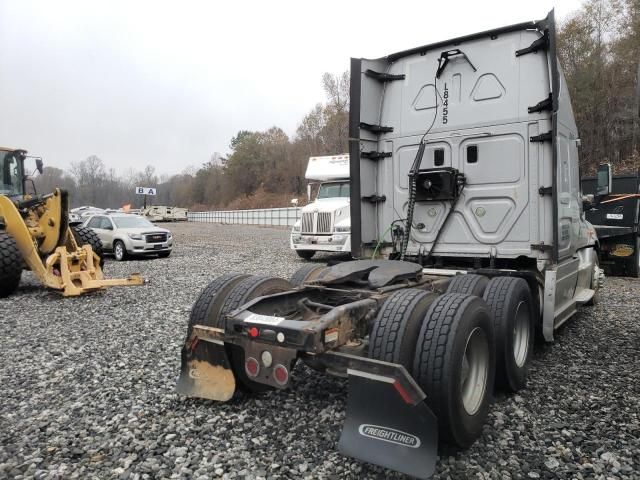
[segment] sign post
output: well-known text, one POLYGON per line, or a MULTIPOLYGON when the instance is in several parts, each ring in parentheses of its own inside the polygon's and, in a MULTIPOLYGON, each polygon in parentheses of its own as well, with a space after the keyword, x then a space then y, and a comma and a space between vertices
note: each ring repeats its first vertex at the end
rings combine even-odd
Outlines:
POLYGON ((135 187, 135 190, 136 194, 140 195, 144 195, 144 207, 142 208, 146 209, 147 205, 147 195, 150 195, 155 196, 157 192, 157 188, 147 187, 135 187))

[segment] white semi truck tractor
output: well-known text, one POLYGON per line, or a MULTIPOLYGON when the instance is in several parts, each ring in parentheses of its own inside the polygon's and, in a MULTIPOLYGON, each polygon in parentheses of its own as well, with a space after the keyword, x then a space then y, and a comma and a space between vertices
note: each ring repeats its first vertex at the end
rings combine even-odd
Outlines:
MULTIPOLYGON (((194 304, 182 353, 182 366, 177 388, 181 394, 220 401, 231 400, 237 387, 258 395, 268 389, 284 389, 311 380, 306 375, 292 383, 296 361, 322 373, 349 379, 345 419, 338 446, 340 453, 424 480, 435 474, 440 441, 456 448, 467 448, 482 435, 495 392, 514 393, 525 389, 536 336, 552 343, 556 331, 585 304, 594 303, 605 278, 596 257, 600 244, 593 226, 585 219, 579 172, 579 137, 564 76, 556 57, 555 19, 552 11, 546 18, 425 45, 371 60, 351 59, 349 127, 350 214, 324 204, 325 183, 316 202, 305 209, 297 235, 311 237, 307 250, 316 251, 339 233, 334 229, 350 216, 350 250, 354 260, 326 266, 318 262, 303 265, 289 279, 230 272, 211 281, 194 304), (323 212, 328 212, 326 230, 319 231, 323 212)), ((610 192, 607 168, 596 191, 610 192)), ((532 390, 522 392, 523 397, 537 394, 532 390)))
POLYGON ((311 259, 317 251, 332 252, 350 252, 351 248, 349 161, 349 154, 310 157, 305 176, 308 181, 308 196, 310 200, 313 183, 319 183, 317 194, 315 200, 302 208, 300 219, 294 224, 290 238, 291 248, 303 259, 311 259))

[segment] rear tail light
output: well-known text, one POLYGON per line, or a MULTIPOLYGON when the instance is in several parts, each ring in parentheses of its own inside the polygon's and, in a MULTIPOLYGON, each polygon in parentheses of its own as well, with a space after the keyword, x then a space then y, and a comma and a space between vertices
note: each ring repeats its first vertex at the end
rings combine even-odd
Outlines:
POLYGON ((246 359, 245 364, 245 370, 248 376, 251 377, 256 377, 258 374, 260 369, 258 361, 254 358, 250 357, 246 359))
POLYGON ((283 385, 287 384, 289 376, 289 372, 288 372, 287 368, 280 364, 279 364, 275 366, 273 375, 275 380, 279 385, 283 385))
POLYGON ((259 332, 258 328, 254 327, 252 327, 248 329, 248 334, 251 338, 255 338, 259 336, 259 332))

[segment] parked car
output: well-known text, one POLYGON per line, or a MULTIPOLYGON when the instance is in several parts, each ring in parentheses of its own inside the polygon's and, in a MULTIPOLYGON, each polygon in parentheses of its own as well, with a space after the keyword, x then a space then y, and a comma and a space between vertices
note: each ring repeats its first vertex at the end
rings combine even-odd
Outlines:
POLYGON ((88 218, 83 225, 95 231, 102 241, 105 251, 112 252, 117 261, 123 260, 128 256, 157 254, 161 258, 167 257, 171 254, 173 243, 172 235, 169 230, 157 227, 147 220, 139 216, 127 214, 96 214, 88 218))
POLYGON ((77 225, 82 223, 83 221, 82 217, 78 214, 73 212, 70 212, 68 216, 69 221, 69 225, 77 225))

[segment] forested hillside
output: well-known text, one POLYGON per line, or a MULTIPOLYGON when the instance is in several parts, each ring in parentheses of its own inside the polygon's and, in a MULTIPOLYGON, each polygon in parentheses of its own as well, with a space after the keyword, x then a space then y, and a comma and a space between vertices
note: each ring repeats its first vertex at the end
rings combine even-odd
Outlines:
MULTIPOLYGON (((142 200, 132 193, 135 185, 158 186, 158 196, 154 200, 155 204, 177 205, 194 209, 223 208, 251 208, 287 206, 292 197, 304 198, 306 189, 304 175, 308 156, 347 152, 348 134, 349 76, 347 72, 338 75, 325 74, 322 79, 326 97, 325 103, 314 106, 300 122, 292 138, 277 126, 261 132, 242 130, 230 140, 230 153, 223 163, 211 161, 167 178, 148 165, 143 172, 128 172, 121 176, 108 167, 108 160, 92 156, 82 161, 73 162, 68 172, 49 166, 37 181, 40 191, 48 191, 57 184, 70 191, 74 205, 88 204, 105 207, 117 207, 126 203, 140 204, 142 200)), ((579 11, 560 21, 558 36, 558 53, 565 73, 582 142, 580 153, 583 173, 592 173, 600 162, 611 162, 616 172, 634 170, 640 167, 640 0, 587 0, 579 11)))

